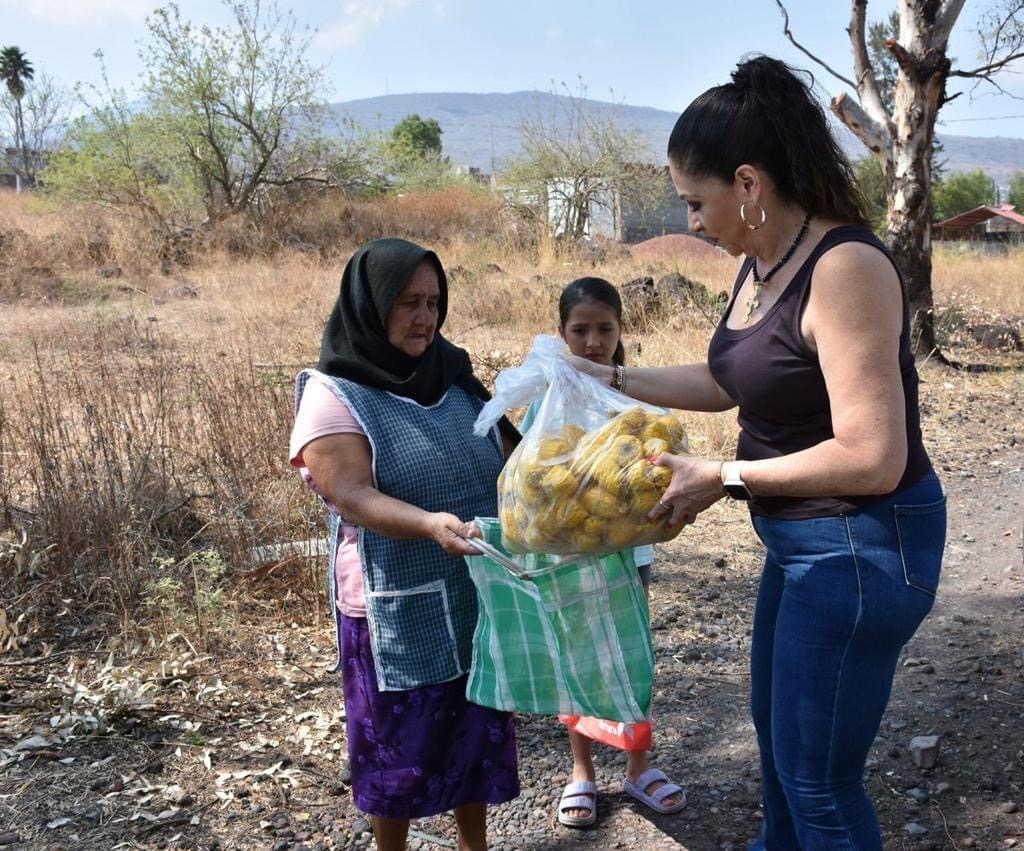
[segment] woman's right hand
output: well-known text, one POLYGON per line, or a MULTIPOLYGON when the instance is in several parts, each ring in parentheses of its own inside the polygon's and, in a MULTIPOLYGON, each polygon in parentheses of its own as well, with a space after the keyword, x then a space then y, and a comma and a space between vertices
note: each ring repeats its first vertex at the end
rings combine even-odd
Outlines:
POLYGON ((479 551, 463 539, 483 537, 480 530, 474 522, 462 522, 456 515, 440 512, 429 514, 428 525, 431 538, 436 542, 448 553, 454 555, 478 555, 479 551))
POLYGON ((612 378, 614 373, 614 369, 611 365, 600 364, 579 356, 567 353, 564 353, 560 356, 576 369, 581 372, 595 378, 605 384, 610 384, 612 378))

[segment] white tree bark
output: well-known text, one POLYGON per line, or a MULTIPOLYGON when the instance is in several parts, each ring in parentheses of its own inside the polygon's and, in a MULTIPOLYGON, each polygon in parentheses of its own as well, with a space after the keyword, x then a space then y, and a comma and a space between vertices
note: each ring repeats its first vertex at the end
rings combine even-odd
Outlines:
POLYGON ((946 54, 948 39, 966 0, 899 0, 899 36, 886 44, 899 65, 891 114, 882 100, 868 51, 865 32, 868 0, 851 0, 851 22, 849 27, 858 100, 842 93, 832 100, 832 110, 882 164, 885 177, 888 210, 886 240, 906 281, 910 302, 915 347, 919 353, 929 354, 935 350, 933 306, 931 287, 931 165, 936 117, 945 99, 945 87, 951 66, 946 54))
POLYGON ((900 67, 895 87, 892 119, 894 130, 891 154, 892 170, 887 176, 888 221, 886 240, 903 272, 909 292, 917 351, 928 354, 935 349, 931 271, 931 169, 935 122, 945 98, 945 88, 951 65, 947 55, 948 38, 964 0, 948 1, 942 9, 935 0, 899 0, 900 37, 887 43, 900 67))
POLYGON ((931 171, 935 122, 946 97, 946 81, 950 75, 989 80, 993 74, 1024 58, 1024 28, 1016 18, 1020 7, 1009 6, 996 12, 992 33, 979 32, 986 47, 985 64, 970 71, 953 71, 947 53, 949 38, 967 0, 898 0, 899 35, 886 43, 899 67, 891 113, 883 101, 870 59, 865 34, 868 0, 851 0, 849 33, 854 60, 855 80, 845 78, 795 40, 789 28, 789 17, 782 0, 775 0, 784 18, 784 33, 796 47, 844 83, 857 89, 857 101, 844 92, 833 99, 832 110, 884 166, 888 210, 886 240, 906 280, 912 313, 915 347, 919 354, 936 352, 931 283, 931 171))

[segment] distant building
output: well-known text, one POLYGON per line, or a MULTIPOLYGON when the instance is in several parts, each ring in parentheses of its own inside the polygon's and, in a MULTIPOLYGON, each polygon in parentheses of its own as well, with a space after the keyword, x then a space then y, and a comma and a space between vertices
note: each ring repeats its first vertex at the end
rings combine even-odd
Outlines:
POLYGON ((933 232, 939 240, 997 241, 1024 241, 1024 215, 1015 211, 1014 205, 1004 203, 997 206, 984 205, 933 225, 933 232))
POLYGON ((493 181, 492 175, 482 172, 480 168, 476 166, 462 165, 455 165, 452 170, 454 174, 458 176, 467 177, 484 186, 491 186, 493 181))
POLYGON ((625 204, 621 207, 619 217, 617 239, 622 242, 633 243, 668 234, 685 234, 689 232, 688 225, 687 205, 680 199, 670 179, 667 166, 661 169, 664 176, 663 194, 651 207, 642 210, 625 204))
MULTIPOLYGON (((0 151, 0 188, 18 189, 20 184, 21 189, 27 188, 32 184, 24 179, 20 179, 14 167, 14 163, 20 163, 20 153, 16 148, 8 147, 0 151)), ((28 150, 28 156, 32 161, 33 168, 37 174, 44 169, 47 162, 48 151, 28 150)))
MULTIPOLYGON (((591 238, 598 236, 628 243, 634 243, 666 234, 688 234, 687 207, 678 197, 669 177, 667 166, 659 169, 664 176, 664 188, 661 197, 642 206, 631 202, 628 196, 615 189, 605 190, 592 197, 587 213, 585 236, 591 238)), ((549 181, 546 208, 547 221, 557 235, 563 230, 566 218, 565 197, 571 193, 566 179, 549 181)), ((637 168, 654 169, 658 167, 642 165, 637 168)))

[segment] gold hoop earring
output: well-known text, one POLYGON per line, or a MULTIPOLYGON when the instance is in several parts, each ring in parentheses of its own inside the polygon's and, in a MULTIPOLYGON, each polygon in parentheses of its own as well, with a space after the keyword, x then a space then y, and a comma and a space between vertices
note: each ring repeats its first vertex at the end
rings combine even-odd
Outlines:
POLYGON ((756 230, 765 225, 766 221, 766 213, 763 207, 756 201, 749 202, 756 206, 760 213, 760 224, 753 224, 747 220, 745 209, 747 201, 740 205, 739 213, 741 220, 746 227, 751 230, 756 230))

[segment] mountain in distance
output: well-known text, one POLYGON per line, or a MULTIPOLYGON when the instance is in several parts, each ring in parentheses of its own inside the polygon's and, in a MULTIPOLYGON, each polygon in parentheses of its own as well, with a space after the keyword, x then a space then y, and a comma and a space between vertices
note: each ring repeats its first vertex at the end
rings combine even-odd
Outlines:
MULTIPOLYGON (((335 123, 349 118, 365 129, 387 131, 411 113, 437 120, 443 131, 443 151, 453 164, 478 167, 484 174, 499 170, 519 153, 519 130, 524 116, 565 116, 569 103, 568 96, 539 91, 522 91, 509 93, 417 93, 388 95, 331 104, 330 109, 335 123)), ((942 144, 945 173, 982 169, 1001 183, 1006 183, 1012 171, 1024 170, 1024 139, 962 136, 942 133, 937 136, 942 144)), ((665 147, 678 113, 653 108, 588 99, 585 106, 599 117, 614 115, 619 126, 634 128, 641 133, 649 148, 651 161, 665 163, 665 147)), ((848 129, 834 121, 833 126, 843 148, 852 159, 862 158, 868 151, 848 129)))

